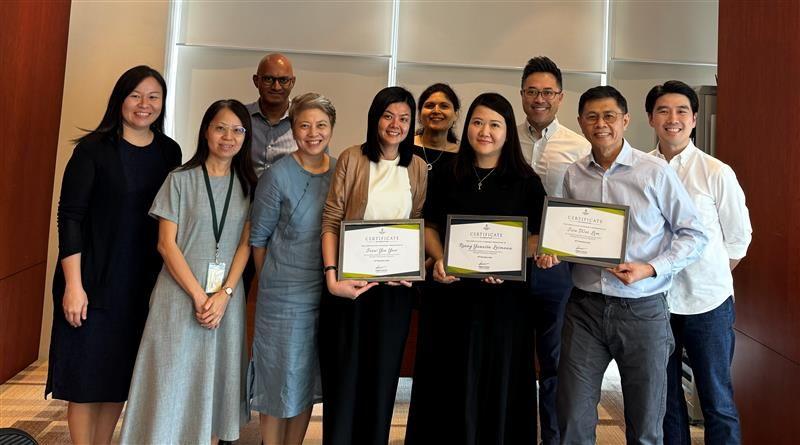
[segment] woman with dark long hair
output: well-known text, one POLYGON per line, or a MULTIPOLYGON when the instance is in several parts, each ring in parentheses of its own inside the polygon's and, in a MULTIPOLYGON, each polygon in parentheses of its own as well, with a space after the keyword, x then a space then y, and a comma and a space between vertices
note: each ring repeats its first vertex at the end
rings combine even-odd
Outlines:
POLYGON ((122 443, 134 444, 179 443, 215 443, 219 440, 233 441, 238 438, 240 428, 249 417, 246 401, 245 291, 240 279, 249 255, 249 204, 255 182, 249 151, 251 140, 251 121, 245 105, 231 99, 214 102, 204 114, 200 127, 196 153, 185 165, 169 174, 150 208, 150 215, 159 220, 158 250, 165 261, 150 299, 150 312, 137 357, 122 433, 122 443))
POLYGON ((495 93, 485 93, 476 98, 468 110, 459 155, 434 178, 425 207, 426 233, 426 254, 435 260, 432 275, 438 286, 428 289, 422 297, 415 374, 406 439, 406 444, 450 443, 467 444, 511 444, 536 443, 536 384, 533 357, 534 349, 526 286, 522 283, 505 282, 495 277, 459 279, 446 273, 443 258, 447 216, 454 214, 474 215, 525 216, 528 220, 528 253, 534 252, 545 193, 540 180, 525 161, 521 152, 512 106, 506 99, 495 93))
POLYGON ((346 149, 339 156, 322 216, 322 253, 327 290, 322 297, 320 313, 320 359, 324 402, 323 444, 387 444, 403 350, 409 326, 412 304, 412 295, 409 282, 380 284, 357 280, 337 280, 337 269, 340 224, 344 220, 371 220, 420 218, 425 198, 427 173, 424 161, 412 153, 415 102, 411 93, 401 87, 387 87, 377 93, 369 109, 366 142, 346 149))
POLYGON ((147 216, 147 210, 166 174, 181 163, 181 153, 179 145, 163 134, 164 102, 167 93, 165 81, 158 72, 147 66, 137 66, 126 71, 117 81, 113 89, 103 118, 96 128, 79 138, 64 173, 58 209, 59 255, 53 284, 54 309, 46 395, 52 392, 54 398, 68 400, 68 423, 73 443, 111 443, 114 429, 127 396, 137 350, 148 311, 147 299, 162 263, 156 249, 157 223, 147 216))
POLYGON ((432 172, 439 166, 445 164, 447 160, 453 157, 458 150, 458 140, 455 134, 454 129, 460 108, 460 99, 449 85, 442 83, 435 83, 424 90, 420 95, 418 103, 418 116, 421 127, 417 132, 414 139, 414 153, 423 158, 427 165, 428 170, 432 172))

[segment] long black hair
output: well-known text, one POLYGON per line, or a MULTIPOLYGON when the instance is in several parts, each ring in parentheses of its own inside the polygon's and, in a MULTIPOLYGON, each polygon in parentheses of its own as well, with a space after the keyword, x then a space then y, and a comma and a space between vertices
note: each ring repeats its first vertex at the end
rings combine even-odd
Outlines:
POLYGON ((470 144, 468 134, 471 118, 478 105, 486 107, 502 116, 506 126, 506 138, 502 148, 496 169, 498 176, 511 175, 509 176, 528 177, 534 175, 532 168, 524 159, 521 149, 512 105, 502 95, 495 93, 482 93, 472 102, 466 116, 459 150, 456 156, 456 161, 454 165, 456 178, 461 181, 467 178, 472 178, 474 174, 473 169, 476 157, 474 150, 470 144))
MULTIPOLYGON (((427 88, 420 94, 417 111, 421 114, 424 104, 432 94, 439 92, 444 94, 453 105, 453 108, 456 113, 460 110, 461 106, 460 101, 456 93, 448 84, 442 83, 434 83, 427 88)), ((453 129, 454 125, 449 128, 447 134, 447 141, 451 143, 458 143, 458 140, 453 129)), ((423 127, 416 132, 417 135, 422 135, 424 131, 423 127)))
MULTIPOLYGON (((160 85, 162 89, 162 102, 166 104, 167 90, 166 82, 158 71, 146 65, 139 65, 128 70, 120 76, 112 90, 103 118, 97 127, 93 130, 84 130, 88 133, 74 140, 77 144, 90 136, 101 136, 110 138, 115 140, 121 137, 123 128, 122 117, 122 105, 128 96, 142 81, 150 77, 154 78, 160 85)), ((149 128, 154 132, 163 133, 164 119, 166 108, 162 105, 161 113, 149 128)))
POLYGON ((410 127, 406 138, 400 143, 399 152, 399 165, 406 167, 410 164, 413 154, 412 148, 414 145, 414 134, 411 127, 415 121, 415 115, 416 107, 413 95, 407 90, 401 87, 387 87, 379 91, 374 98, 368 112, 368 121, 366 141, 361 146, 362 152, 372 162, 379 162, 381 155, 381 151, 380 142, 378 134, 378 124, 388 106, 394 103, 406 103, 410 109, 410 127))
POLYGON ((198 141, 196 151, 192 158, 180 167, 181 170, 188 170, 203 165, 209 156, 209 148, 206 136, 210 123, 222 109, 228 109, 237 116, 246 130, 244 140, 240 150, 232 159, 232 166, 240 183, 245 196, 249 196, 250 191, 254 188, 257 178, 253 169, 251 156, 252 128, 250 115, 246 107, 236 99, 225 99, 217 101, 210 105, 203 116, 198 134, 198 141))

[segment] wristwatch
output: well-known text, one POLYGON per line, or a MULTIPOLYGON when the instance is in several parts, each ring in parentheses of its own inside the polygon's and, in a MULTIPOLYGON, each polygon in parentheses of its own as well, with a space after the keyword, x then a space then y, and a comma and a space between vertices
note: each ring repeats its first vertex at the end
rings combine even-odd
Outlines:
POLYGON ((232 296, 233 292, 233 288, 229 287, 227 287, 223 289, 225 293, 229 296, 232 296))

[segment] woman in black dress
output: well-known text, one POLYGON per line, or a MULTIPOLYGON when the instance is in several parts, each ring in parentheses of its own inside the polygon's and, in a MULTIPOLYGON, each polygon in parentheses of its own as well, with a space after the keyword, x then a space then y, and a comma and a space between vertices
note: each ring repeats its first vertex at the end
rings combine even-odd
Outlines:
POLYGON ((459 154, 435 176, 425 205, 426 235, 426 253, 434 259, 433 278, 439 285, 425 293, 422 301, 415 374, 406 440, 406 444, 450 443, 467 444, 536 444, 536 393, 533 355, 534 347, 525 285, 491 277, 483 279, 458 278, 446 274, 443 262, 443 246, 447 214, 526 216, 528 220, 528 252, 534 252, 545 192, 539 179, 524 159, 519 144, 512 107, 506 99, 496 93, 486 93, 477 97, 468 110, 459 154))
POLYGON ((421 127, 417 132, 414 139, 414 153, 424 159, 430 172, 431 172, 454 156, 458 149, 458 140, 453 129, 458 119, 460 107, 460 99, 449 85, 442 83, 435 83, 424 90, 420 95, 418 102, 418 116, 421 127))
POLYGON ((181 163, 181 151, 177 143, 163 134, 164 105, 167 84, 158 72, 147 66, 137 66, 127 71, 119 78, 112 91, 104 117, 96 129, 79 138, 64 173, 58 211, 59 255, 53 285, 54 311, 47 385, 44 394, 68 401, 68 423, 73 443, 111 443, 114 429, 127 396, 139 342, 147 315, 149 296, 161 266, 161 260, 156 248, 158 223, 148 216, 148 210, 157 191, 169 172, 181 163))

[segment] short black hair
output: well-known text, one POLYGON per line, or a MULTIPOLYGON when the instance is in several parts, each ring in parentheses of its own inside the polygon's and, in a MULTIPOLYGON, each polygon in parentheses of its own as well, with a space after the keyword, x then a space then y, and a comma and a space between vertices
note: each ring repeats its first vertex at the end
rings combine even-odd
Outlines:
POLYGON ((623 95, 615 88, 609 85, 599 86, 589 89, 580 96, 578 107, 578 114, 581 115, 583 111, 585 104, 590 101, 608 98, 611 98, 615 100, 617 104, 624 114, 628 114, 628 108, 627 101, 623 95))
POLYGON ((657 99, 666 94, 677 94, 684 95, 689 100, 692 112, 696 114, 699 109, 699 99, 694 89, 684 82, 676 80, 670 80, 661 85, 655 85, 648 93, 645 100, 645 109, 647 114, 651 115, 654 109, 657 99))
MULTIPOLYGON (((447 83, 434 83, 424 90, 420 95, 417 110, 421 114, 424 104, 432 94, 439 92, 443 93, 452 104, 455 112, 459 111, 461 106, 459 98, 453 89, 447 83)), ((453 143, 457 143, 458 140, 453 130, 453 127, 448 129, 447 137, 447 141, 453 143)), ((415 133, 420 135, 423 133, 424 129, 421 129, 415 133)))
MULTIPOLYGON (((410 127, 415 122, 416 110, 416 104, 413 95, 407 89, 400 87, 395 86, 384 88, 377 93, 370 106, 368 113, 367 132, 366 141, 361 146, 363 154, 371 161, 377 163, 381 158, 381 150, 378 132, 378 123, 388 106, 394 103, 405 103, 409 106, 410 112, 410 127)), ((414 133, 410 128, 407 135, 401 143, 399 149, 399 165, 406 167, 410 164, 413 155, 414 137, 414 133)))
POLYGON ((558 87, 562 90, 562 75, 561 71, 555 63, 549 58, 545 56, 537 56, 529 60, 524 68, 521 81, 521 87, 524 87, 524 83, 528 76, 534 73, 538 72, 551 73, 556 79, 558 87))

